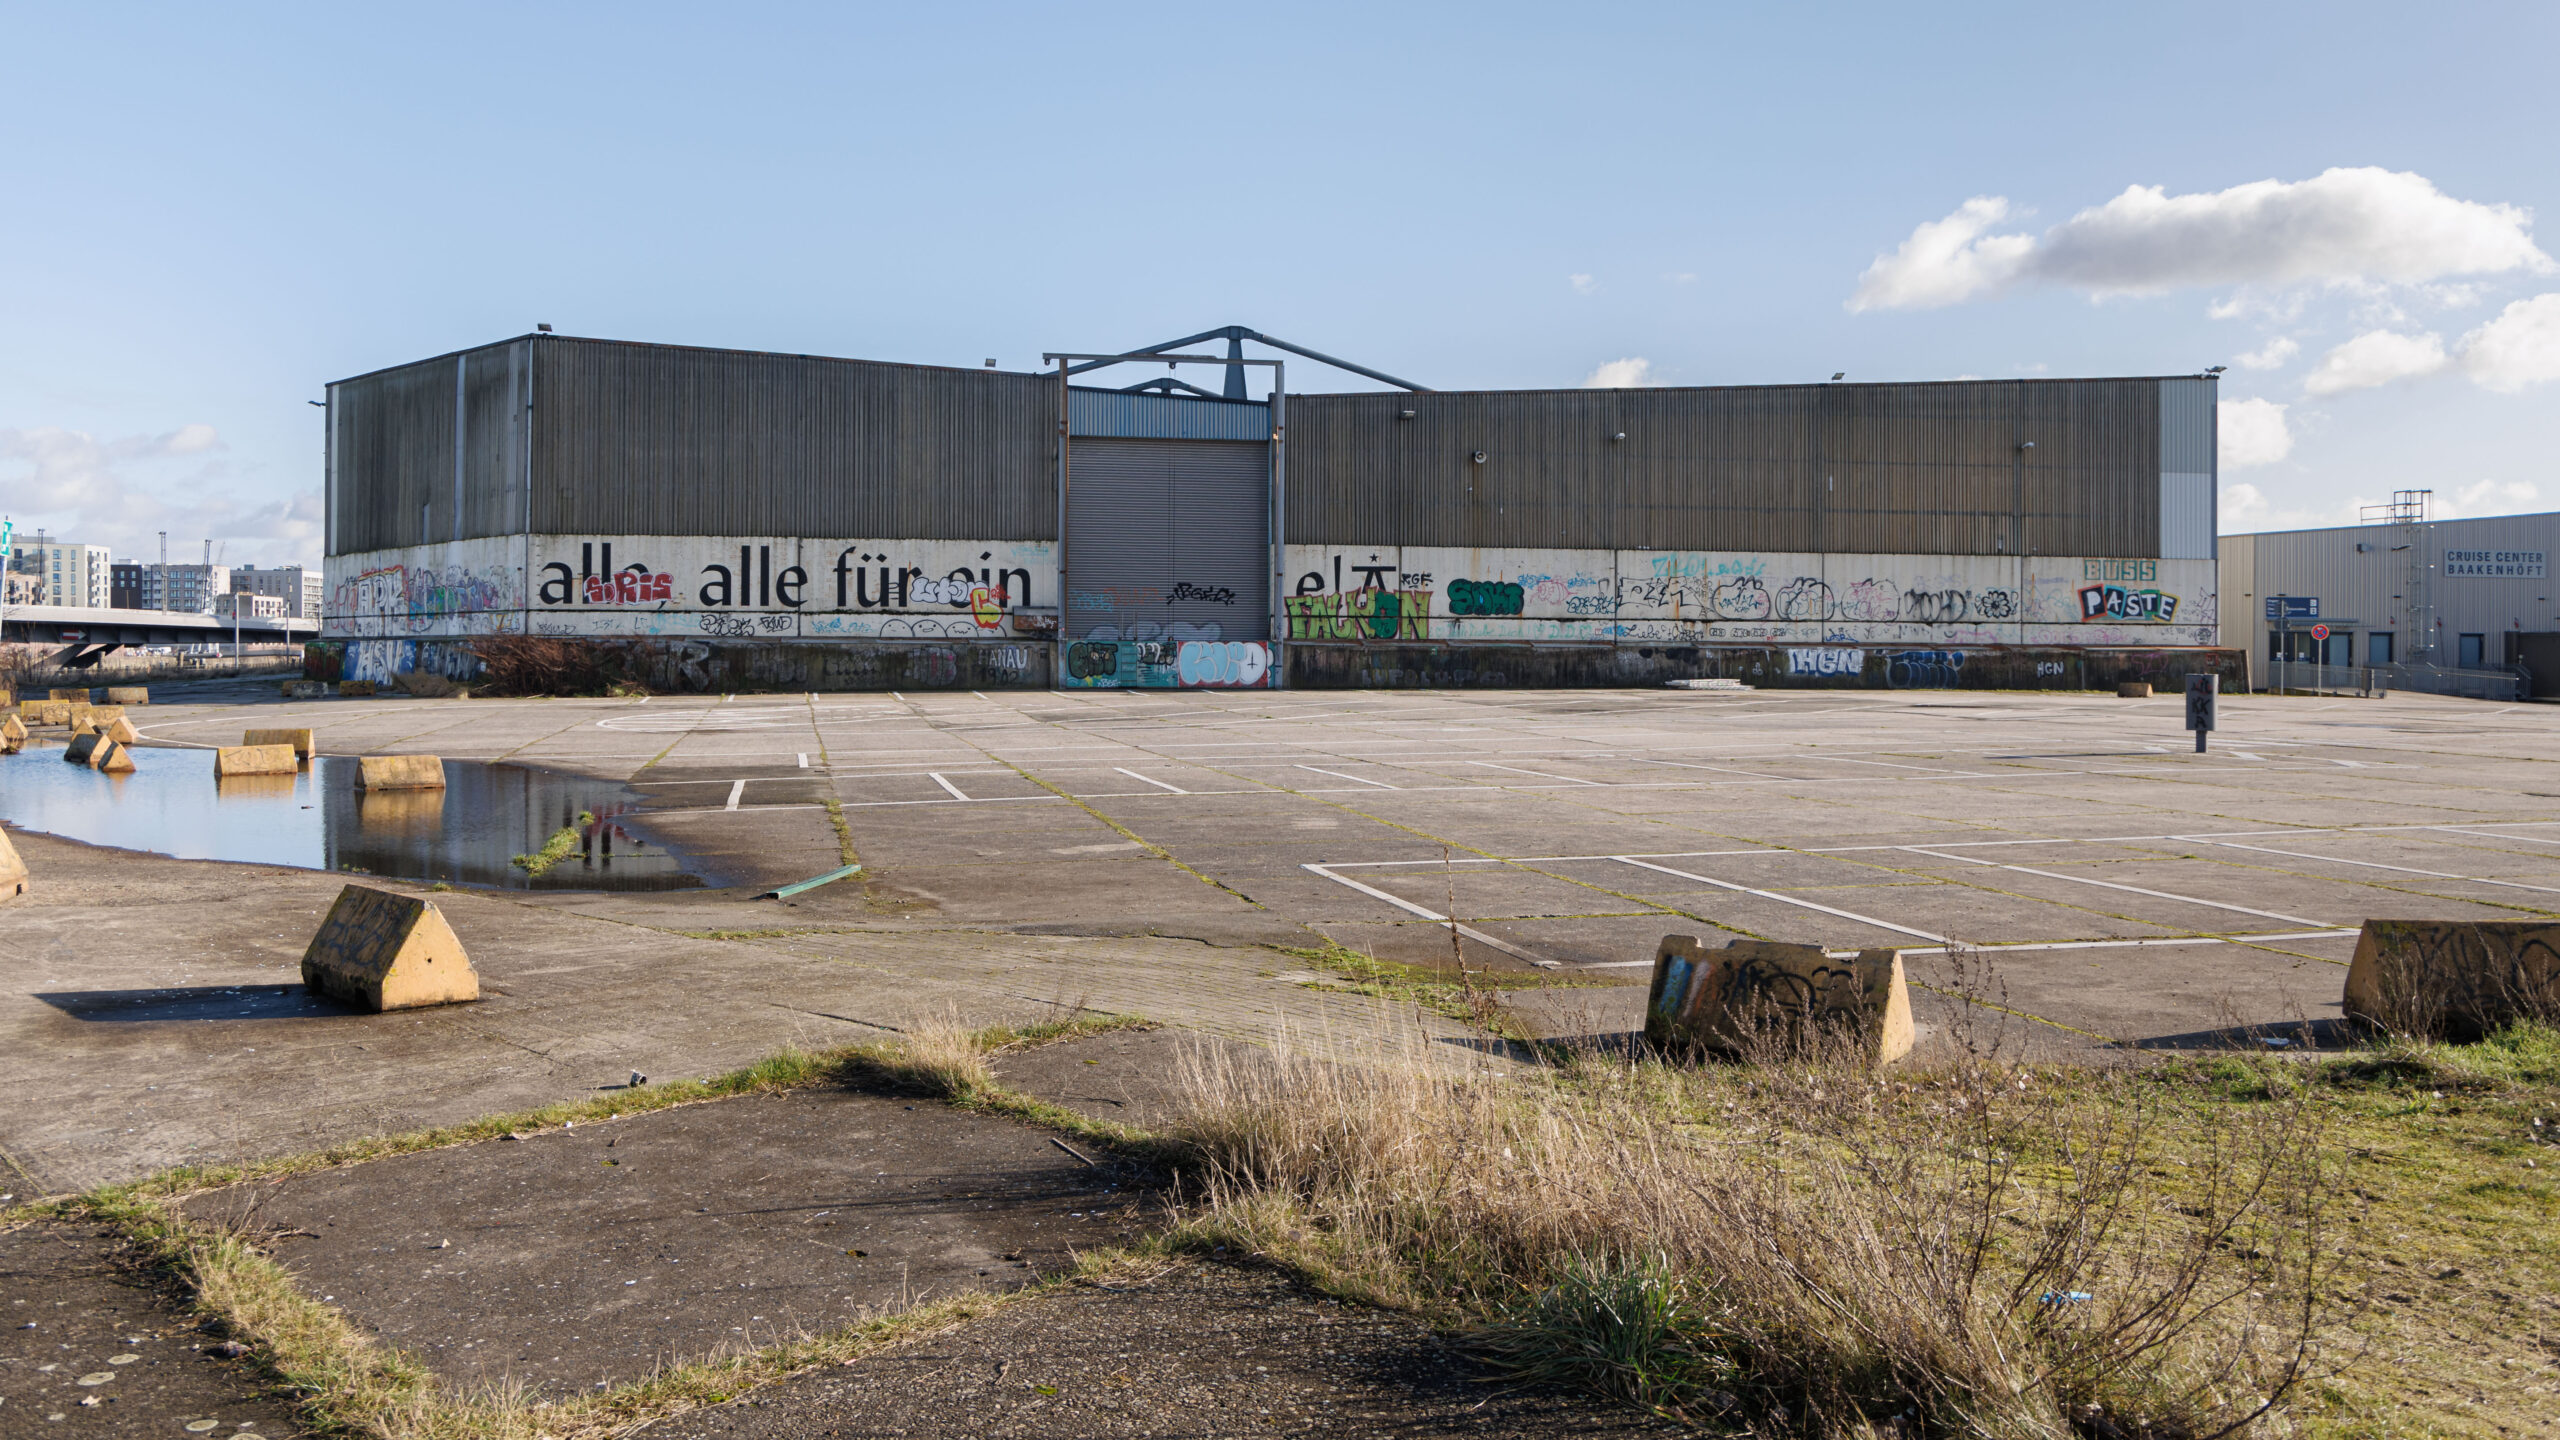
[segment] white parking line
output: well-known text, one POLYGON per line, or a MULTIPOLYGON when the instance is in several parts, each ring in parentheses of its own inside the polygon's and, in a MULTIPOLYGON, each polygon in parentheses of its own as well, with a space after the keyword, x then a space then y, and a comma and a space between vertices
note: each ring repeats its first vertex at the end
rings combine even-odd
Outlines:
POLYGON ((1544 779, 1585 786, 1598 786, 1600 782, 1596 782, 1489 762, 1467 761, 1468 765, 1483 768, 1489 768, 1527 775, 1544 779))
POLYGON ((724 809, 734 811, 739 808, 746 783, 746 779, 738 779, 732 785, 724 809))
POLYGON ((804 752, 797 754, 797 760, 798 768, 809 769, 809 756, 804 752))
MULTIPOLYGON (((2560 889, 2400 866, 2290 851, 2217 840, 2203 842, 2220 847, 2353 866, 2391 871, 2399 873, 2525 890, 2548 894, 2560 894, 2560 889)), ((2176 837, 2191 840, 2200 837, 2176 837)))
MULTIPOLYGON (((2429 826, 2423 828, 2478 837, 2550 845, 2560 845, 2560 840, 2541 837, 2511 836, 2447 826, 2429 826)), ((2515 825, 2543 825, 2555 822, 2491 822, 2515 825)))
POLYGON ((1377 788, 1392 790, 1399 789, 1399 787, 1313 766, 1297 765, 1296 768, 1377 788))
MULTIPOLYGON (((1969 948, 1975 953, 1984 955, 2030 952, 2106 949, 2246 945, 2268 942, 2354 937, 2361 933, 2359 929, 2326 929, 2313 931, 2261 934, 2210 935, 2094 941, 1989 943, 1969 948)), ((1654 960, 1614 962, 1599 962, 1571 967, 1577 969, 1652 967, 1654 960)), ((1949 947, 1896 947, 1904 956, 1930 956, 1950 954, 1949 947)))
POLYGON ((1413 903, 1387 892, 1333 873, 1322 864, 1304 864, 1302 868, 1454 931, 1458 934, 1542 968, 1558 968, 1558 962, 1545 959, 1509 943, 1453 920, 1448 916, 1413 903))
POLYGON ((1785 904, 1825 913, 1883 929, 1916 936, 1948 945, 1956 943, 1946 936, 1776 893, 1651 863, 1631 856, 1620 855, 1607 858, 1632 866, 1659 872, 1741 893, 1746 893, 1785 904))
POLYGON ((956 800, 967 801, 972 799, 955 785, 941 772, 928 772, 937 783, 956 800))
POLYGON ((2134 886, 1963 856, 1945 854, 1916 846, 1898 847, 1908 852, 1956 862, 1975 864, 2129 893, 2133 893, 2206 907, 2253 915, 2299 925, 2327 928, 2329 922, 2277 912, 2272 912, 2134 886))
POLYGON ((1116 772, 1175 794, 1187 794, 1191 792, 1123 767, 1113 767, 1116 772))

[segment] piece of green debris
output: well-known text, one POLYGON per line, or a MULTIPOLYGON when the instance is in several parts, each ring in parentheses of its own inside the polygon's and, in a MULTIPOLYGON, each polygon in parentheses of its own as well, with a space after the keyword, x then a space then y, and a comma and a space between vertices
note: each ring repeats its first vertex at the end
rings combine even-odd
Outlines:
POLYGON ((842 867, 818 876, 765 892, 755 898, 761 899, 783 899, 860 873, 863 867, 857 864, 842 867))
POLYGON ((579 849, 582 834, 596 822, 592 813, 582 811, 574 822, 553 833, 537 852, 513 856, 510 863, 527 871, 529 877, 539 878, 579 849))

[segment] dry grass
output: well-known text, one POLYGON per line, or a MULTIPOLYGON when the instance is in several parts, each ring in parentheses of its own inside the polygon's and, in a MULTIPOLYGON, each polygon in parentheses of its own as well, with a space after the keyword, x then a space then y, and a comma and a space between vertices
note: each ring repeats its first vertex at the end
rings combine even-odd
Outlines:
POLYGON ((1292 1065, 1275 1074, 1198 1061, 1190 1078, 1197 1109, 1173 1129, 1194 1150, 1206 1188, 1188 1238, 1258 1251, 1346 1292, 1478 1331, 1493 1353, 1527 1376, 1574 1380, 1692 1423, 1822 1434, 2214 1437, 2260 1423, 2319 1362, 2322 1340, 2343 1317, 2330 1285, 2326 1171, 2315 1114, 2302 1103, 2270 1103, 2202 1127, 2175 1113, 2182 1096, 2137 1073, 2038 1073, 1968 1060, 1923 1079, 1879 1078, 1847 1057, 1727 1068, 1584 1054, 1542 1074, 1452 1073, 1415 1057, 1379 1068, 1292 1065))

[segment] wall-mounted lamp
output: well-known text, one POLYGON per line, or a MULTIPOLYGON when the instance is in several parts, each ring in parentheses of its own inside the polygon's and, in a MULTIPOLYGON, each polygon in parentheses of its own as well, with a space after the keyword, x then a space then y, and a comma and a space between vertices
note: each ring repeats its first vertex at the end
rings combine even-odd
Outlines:
POLYGON ((1400 420, 1410 420, 1415 418, 1417 413, 1414 409, 1401 409, 1396 416, 1400 420))
POLYGON ((1470 458, 1473 464, 1484 465, 1488 459, 1487 451, 1477 450, 1472 452, 1470 458))
POLYGON ((1612 434, 1610 438, 1613 443, 1619 442, 1623 442, 1627 437, 1624 432, 1617 432, 1612 434))
POLYGON ((1839 382, 1845 378, 1845 371, 1841 372, 1835 372, 1830 378, 1832 382, 1839 382))
POLYGON ((2018 444, 2017 449, 2022 452, 2036 448, 2036 442, 2029 440, 2018 444))
POLYGON ((992 357, 984 359, 984 368, 996 368, 998 364, 997 358, 992 357))
POLYGON ((2225 373, 2227 366, 2217 365, 2208 368, 2204 373, 2209 376, 2217 376, 2225 373))
POLYGON ((552 332, 554 327, 549 323, 537 323, 537 332, 547 334, 552 332))

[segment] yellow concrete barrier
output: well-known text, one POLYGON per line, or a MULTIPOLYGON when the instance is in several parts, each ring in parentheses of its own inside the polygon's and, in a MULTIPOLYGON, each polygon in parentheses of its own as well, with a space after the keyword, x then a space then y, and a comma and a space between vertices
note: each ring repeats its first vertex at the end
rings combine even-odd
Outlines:
POLYGON ((113 704, 142 706, 150 704, 148 687, 109 687, 106 692, 106 700, 113 704))
POLYGON ((29 723, 50 726, 62 726, 70 724, 71 704, 65 701, 48 701, 39 703, 32 702, 21 709, 29 716, 29 723))
POLYGON ((138 743, 140 737, 135 729, 127 719, 119 716, 102 732, 121 745, 130 745, 138 743))
POLYGON ((29 873, 4 830, 0 828, 0 901, 13 898, 24 893, 28 887, 29 873))
POLYGON ((375 1012, 474 1001, 480 996, 476 972, 458 938, 434 903, 350 884, 342 892, 307 949, 301 966, 304 983, 314 992, 375 1012))
POLYGON ((2560 922, 2366 920, 2344 985, 2343 1008, 2347 1015, 2398 1034, 2467 1041, 2519 1020, 2560 1021, 2560 922))
POLYGON ((442 789, 446 783, 440 758, 424 755, 394 755, 360 757, 357 787, 366 791, 389 790, 442 789))
POLYGON ((308 759, 316 753, 314 731, 308 728, 276 728, 272 729, 251 729, 244 732, 243 746, 291 745, 300 757, 308 759))
POLYGON ((84 733, 97 727, 93 707, 83 702, 66 702, 65 721, 74 734, 84 733))
POLYGON ((48 699, 52 701, 63 701, 87 704, 92 699, 92 692, 84 687, 75 689, 52 689, 48 691, 48 699))
POLYGON ((1692 935, 1666 935, 1658 948, 1647 1010, 1646 1037, 1662 1048, 1697 1046, 1733 1054, 1760 1047, 1797 1051, 1818 1040, 1856 1045, 1877 1066, 1902 1058, 1913 1046, 1914 1028, 1900 951, 1874 948, 1836 959, 1818 946, 1737 940, 1720 950, 1708 950, 1692 935))
POLYGON ((338 683, 337 692, 341 697, 370 697, 376 695, 376 688, 373 682, 358 680, 345 680, 338 683))
POLYGON ((299 758, 291 745, 262 745, 218 748, 215 753, 217 778, 251 775, 294 774, 299 768, 299 758))
POLYGON ((2151 698, 2154 688, 2147 682, 2120 682, 2117 692, 2118 698, 2151 698))
POLYGON ((280 691, 286 699, 309 699, 326 698, 333 692, 330 683, 305 679, 292 679, 281 682, 280 691))

